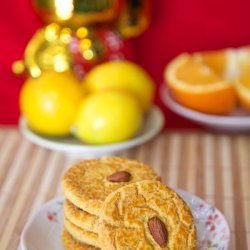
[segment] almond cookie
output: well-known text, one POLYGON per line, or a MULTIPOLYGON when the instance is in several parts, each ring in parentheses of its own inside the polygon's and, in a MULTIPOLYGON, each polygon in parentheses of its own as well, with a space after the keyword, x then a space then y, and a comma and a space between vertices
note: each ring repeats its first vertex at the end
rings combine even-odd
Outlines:
POLYGON ((161 182, 148 180, 127 185, 122 187, 109 195, 106 199, 100 212, 99 241, 103 250, 143 250, 147 249, 196 250, 196 229, 193 216, 188 206, 176 192, 165 186, 161 182))
POLYGON ((96 247, 100 247, 99 241, 98 238, 98 234, 88 231, 82 229, 78 227, 72 223, 65 217, 64 218, 64 226, 66 230, 70 233, 75 240, 81 243, 87 244, 96 247))
POLYGON ((64 202, 64 213, 66 218, 71 222, 77 226, 85 230, 93 232, 98 233, 98 217, 87 212, 77 207, 68 200, 66 199, 64 202))
POLYGON ((156 175, 152 168, 144 164, 131 159, 116 157, 104 157, 98 160, 88 160, 80 162, 69 169, 64 175, 62 181, 62 188, 67 199, 76 206, 87 212, 98 216, 101 206, 107 195, 111 193, 122 186, 142 180, 160 180, 160 177, 156 175))
POLYGON ((65 249, 66 250, 98 250, 99 248, 82 243, 81 243, 77 241, 64 229, 61 237, 63 245, 65 249))

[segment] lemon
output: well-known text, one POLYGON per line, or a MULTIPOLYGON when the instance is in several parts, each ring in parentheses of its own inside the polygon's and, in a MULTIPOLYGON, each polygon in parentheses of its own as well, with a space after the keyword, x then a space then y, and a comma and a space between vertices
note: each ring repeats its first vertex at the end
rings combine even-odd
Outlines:
POLYGON ((138 65, 128 61, 112 61, 104 63, 93 68, 86 76, 83 83, 88 91, 92 93, 98 92, 103 90, 112 89, 127 91, 134 95, 139 101, 143 109, 146 110, 149 108, 152 103, 154 97, 155 91, 155 85, 153 81, 146 71, 138 65))
POLYGON ((103 91, 90 95, 84 99, 81 105, 77 116, 75 125, 76 131, 76 136, 87 143, 92 144, 107 144, 122 141, 133 137, 138 131, 142 124, 143 118, 143 112, 137 100, 131 95, 125 92, 117 91, 103 91))
POLYGON ((28 78, 21 89, 20 96, 20 105, 21 111, 26 118, 29 126, 35 131, 42 134, 52 136, 61 136, 69 134, 71 126, 75 119, 77 110, 82 99, 83 95, 83 91, 81 85, 72 73, 68 72, 59 73, 55 72, 44 72, 38 79, 28 78))

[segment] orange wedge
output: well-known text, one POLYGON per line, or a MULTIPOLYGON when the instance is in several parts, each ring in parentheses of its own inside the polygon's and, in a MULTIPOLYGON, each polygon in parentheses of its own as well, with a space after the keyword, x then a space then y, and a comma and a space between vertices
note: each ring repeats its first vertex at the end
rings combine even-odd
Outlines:
POLYGON ((194 53, 194 59, 206 65, 212 69, 217 73, 221 75, 223 75, 227 65, 228 54, 226 49, 222 49, 224 50, 210 51, 202 52, 198 52, 194 53))
POLYGON ((245 62, 242 69, 242 73, 239 79, 239 80, 236 81, 236 90, 239 101, 242 106, 247 109, 250 110, 250 61, 248 66, 245 62))
POLYGON ((181 104, 192 109, 202 112, 214 114, 228 114, 236 107, 236 96, 232 80, 224 80, 219 73, 224 70, 215 65, 212 69, 212 67, 204 63, 195 56, 186 53, 180 55, 170 62, 166 68, 164 74, 165 79, 175 99, 181 104))
POLYGON ((237 49, 237 60, 238 66, 239 76, 236 80, 236 85, 235 85, 238 98, 241 105, 242 106, 247 109, 250 110, 250 46, 246 47, 248 46, 237 49))

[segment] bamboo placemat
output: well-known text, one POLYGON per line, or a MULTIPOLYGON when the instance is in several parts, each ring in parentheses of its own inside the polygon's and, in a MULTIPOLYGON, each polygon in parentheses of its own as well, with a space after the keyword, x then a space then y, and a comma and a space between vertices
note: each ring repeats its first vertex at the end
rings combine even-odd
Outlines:
MULTIPOLYGON (((162 177, 165 183, 171 187, 177 187, 197 195, 215 206, 223 212, 229 222, 231 230, 231 238, 230 249, 237 249, 241 250, 250 249, 250 135, 234 135, 187 132, 166 131, 150 142, 138 147, 120 153, 120 155, 131 157, 152 165, 162 177)), ((16 128, 0 128, 0 236, 0 249, 17 249, 22 228, 29 217, 45 202, 61 194, 60 179, 65 170, 76 161, 69 158, 60 153, 50 151, 34 145, 22 137, 16 128)))

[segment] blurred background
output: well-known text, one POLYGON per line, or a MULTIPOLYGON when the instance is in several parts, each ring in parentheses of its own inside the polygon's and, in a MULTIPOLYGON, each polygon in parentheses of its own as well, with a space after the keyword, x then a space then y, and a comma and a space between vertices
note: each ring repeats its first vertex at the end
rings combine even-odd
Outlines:
MULTIPOLYGON (((190 52, 208 50, 229 47, 236 47, 246 45, 250 43, 250 34, 249 25, 250 17, 249 13, 250 5, 250 1, 216 0, 195 0, 191 1, 177 0, 158 0, 153 2, 152 7, 152 16, 149 28, 142 34, 138 37, 129 40, 129 45, 132 50, 134 61, 141 65, 152 76, 158 87, 163 81, 163 71, 166 64, 174 57, 180 53, 186 51, 190 52)), ((0 57, 0 124, 17 124, 19 115, 18 98, 19 92, 24 80, 20 77, 16 77, 11 71, 11 65, 15 60, 22 59, 25 48, 30 39, 37 29, 43 25, 34 12, 30 0, 9 0, 2 3, 0 21, 1 36, 0 41, 0 46, 1 50, 0 57)), ((162 109, 166 118, 166 128, 199 128, 199 125, 193 123, 174 114, 162 104, 157 93, 155 101, 162 109)))

